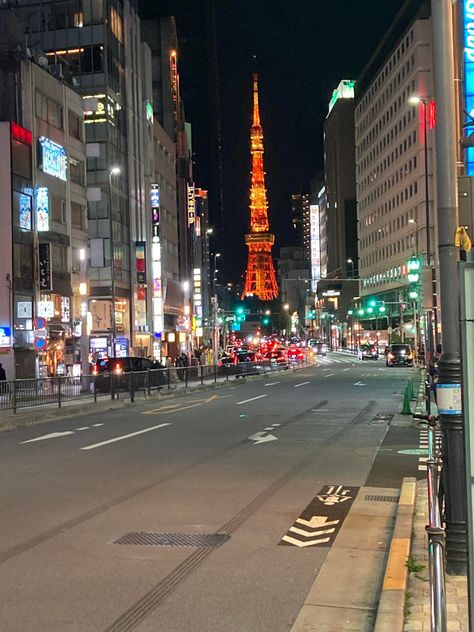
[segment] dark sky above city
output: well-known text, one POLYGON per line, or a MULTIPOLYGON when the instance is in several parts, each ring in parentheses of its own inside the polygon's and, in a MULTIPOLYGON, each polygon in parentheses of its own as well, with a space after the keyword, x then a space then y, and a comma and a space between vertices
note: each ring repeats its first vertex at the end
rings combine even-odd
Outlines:
MULTIPOLYGON (((265 157, 270 221, 279 246, 288 242, 290 193, 309 191, 310 180, 323 169, 323 126, 331 93, 341 79, 356 79, 393 19, 403 4, 402 0, 216 0, 219 83, 223 154, 225 243, 218 246, 223 252, 220 264, 225 277, 236 280, 245 269, 246 251, 243 238, 249 222, 248 206, 250 175, 249 137, 252 108, 252 73, 257 70, 260 80, 260 101, 265 144, 265 157)), ((203 36, 202 12, 205 3, 199 0, 142 1, 147 14, 155 13, 158 4, 162 13, 169 11, 176 15, 179 36, 185 39, 181 48, 181 83, 187 117, 193 126, 196 184, 206 188, 206 169, 207 143, 205 98, 207 86, 202 73, 202 58, 198 60, 186 42, 203 36)))

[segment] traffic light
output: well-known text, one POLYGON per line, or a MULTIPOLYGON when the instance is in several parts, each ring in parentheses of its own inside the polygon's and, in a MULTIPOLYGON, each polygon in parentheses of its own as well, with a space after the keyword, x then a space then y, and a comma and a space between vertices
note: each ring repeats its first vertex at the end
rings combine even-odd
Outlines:
POLYGON ((421 263, 420 259, 416 255, 412 255, 407 263, 409 287, 408 285, 408 295, 410 299, 415 300, 419 297, 419 284, 421 263))
POLYGON ((267 316, 266 316, 262 319, 262 323, 264 326, 268 326, 269 325, 271 321, 269 317, 267 316))
POLYGON ((310 320, 314 320, 315 318, 315 311, 314 309, 310 309, 308 312, 307 317, 310 320))

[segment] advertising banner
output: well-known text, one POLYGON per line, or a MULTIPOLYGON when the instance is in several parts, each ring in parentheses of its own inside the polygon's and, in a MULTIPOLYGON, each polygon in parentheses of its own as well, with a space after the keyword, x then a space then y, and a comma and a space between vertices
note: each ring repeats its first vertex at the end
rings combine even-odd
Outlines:
POLYGON ((51 259, 51 243, 39 243, 39 283, 41 291, 52 291, 52 282, 51 259))

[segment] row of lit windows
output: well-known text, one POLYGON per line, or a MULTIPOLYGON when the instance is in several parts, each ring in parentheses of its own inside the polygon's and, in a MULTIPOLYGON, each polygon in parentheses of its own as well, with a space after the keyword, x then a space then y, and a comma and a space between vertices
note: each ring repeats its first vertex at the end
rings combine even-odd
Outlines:
MULTIPOLYGON (((365 226, 369 225, 373 223, 383 215, 397 209, 402 204, 418 194, 418 184, 416 180, 401 191, 388 200, 373 212, 369 214, 365 220, 365 226)), ((368 198, 365 199, 366 203, 364 207, 361 211, 370 206, 371 206, 372 202, 367 202, 368 198)))
MULTIPOLYGON (((362 135, 368 129, 372 126, 373 121, 384 109, 386 104, 390 102, 393 95, 400 94, 400 84, 404 82, 413 71, 415 64, 415 59, 413 54, 408 61, 403 65, 402 70, 397 76, 395 80, 388 84, 381 95, 379 99, 372 107, 369 111, 363 111, 364 116, 360 122, 356 125, 356 132, 358 136, 362 135)), ((399 108, 401 99, 399 97, 387 111, 385 116, 390 118, 394 116, 399 108)), ((413 86, 408 89, 414 92, 414 81, 413 86)))
POLYGON ((365 151, 369 148, 378 137, 380 132, 384 132, 387 130, 387 126, 399 112, 400 110, 408 108, 407 112, 400 119, 391 129, 385 133, 384 137, 379 141, 379 145, 384 147, 389 140, 393 140, 415 117, 416 112, 416 108, 408 105, 408 101, 411 95, 415 94, 415 81, 413 80, 410 84, 392 104, 378 122, 372 128, 370 132, 364 139, 357 142, 357 158, 360 158, 365 151))
POLYGON ((384 272, 378 273, 369 277, 363 279, 363 288, 372 287, 376 285, 383 284, 394 281, 399 279, 401 275, 401 266, 398 266, 384 272))
MULTIPOLYGON (((406 162, 404 166, 403 166, 387 177, 385 181, 376 190, 376 198, 379 197, 390 190, 392 186, 396 185, 417 169, 417 156, 415 155, 406 162)), ((382 162, 378 164, 373 172, 365 177, 358 185, 359 195, 360 195, 366 187, 377 179, 378 175, 383 173, 387 166, 387 157, 382 162)))
POLYGON ((414 217, 417 214, 412 210, 400 215, 380 228, 360 239, 360 243, 361 249, 363 249, 371 246, 379 241, 384 239, 393 232, 397 232, 402 229, 408 224, 410 219, 414 217))
POLYGON ((375 81, 371 87, 367 92, 364 98, 359 105, 358 108, 365 110, 373 99, 378 94, 378 90, 388 77, 392 75, 392 71, 399 62, 402 56, 413 42, 414 38, 414 33, 412 28, 387 62, 375 81))
POLYGON ((372 265, 374 265, 391 257, 402 254, 405 257, 409 252, 413 253, 415 246, 415 236, 411 234, 391 243, 384 247, 365 256, 360 258, 361 268, 366 268, 372 265))
MULTIPOLYGON (((390 146, 395 138, 399 134, 394 134, 394 129, 392 128, 391 132, 384 137, 366 156, 361 163, 357 163, 357 175, 370 166, 386 148, 390 146)), ((400 157, 409 148, 416 143, 417 134, 416 130, 407 135, 407 136, 401 144, 386 157, 386 165, 388 166, 400 157)))

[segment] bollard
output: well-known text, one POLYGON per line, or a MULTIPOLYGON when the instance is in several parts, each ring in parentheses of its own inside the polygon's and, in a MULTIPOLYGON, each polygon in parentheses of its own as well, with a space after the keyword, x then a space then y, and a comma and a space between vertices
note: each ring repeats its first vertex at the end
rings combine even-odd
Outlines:
POLYGON ((405 389, 403 404, 401 414, 410 415, 412 414, 411 407, 411 400, 410 396, 408 383, 407 382, 405 389))

